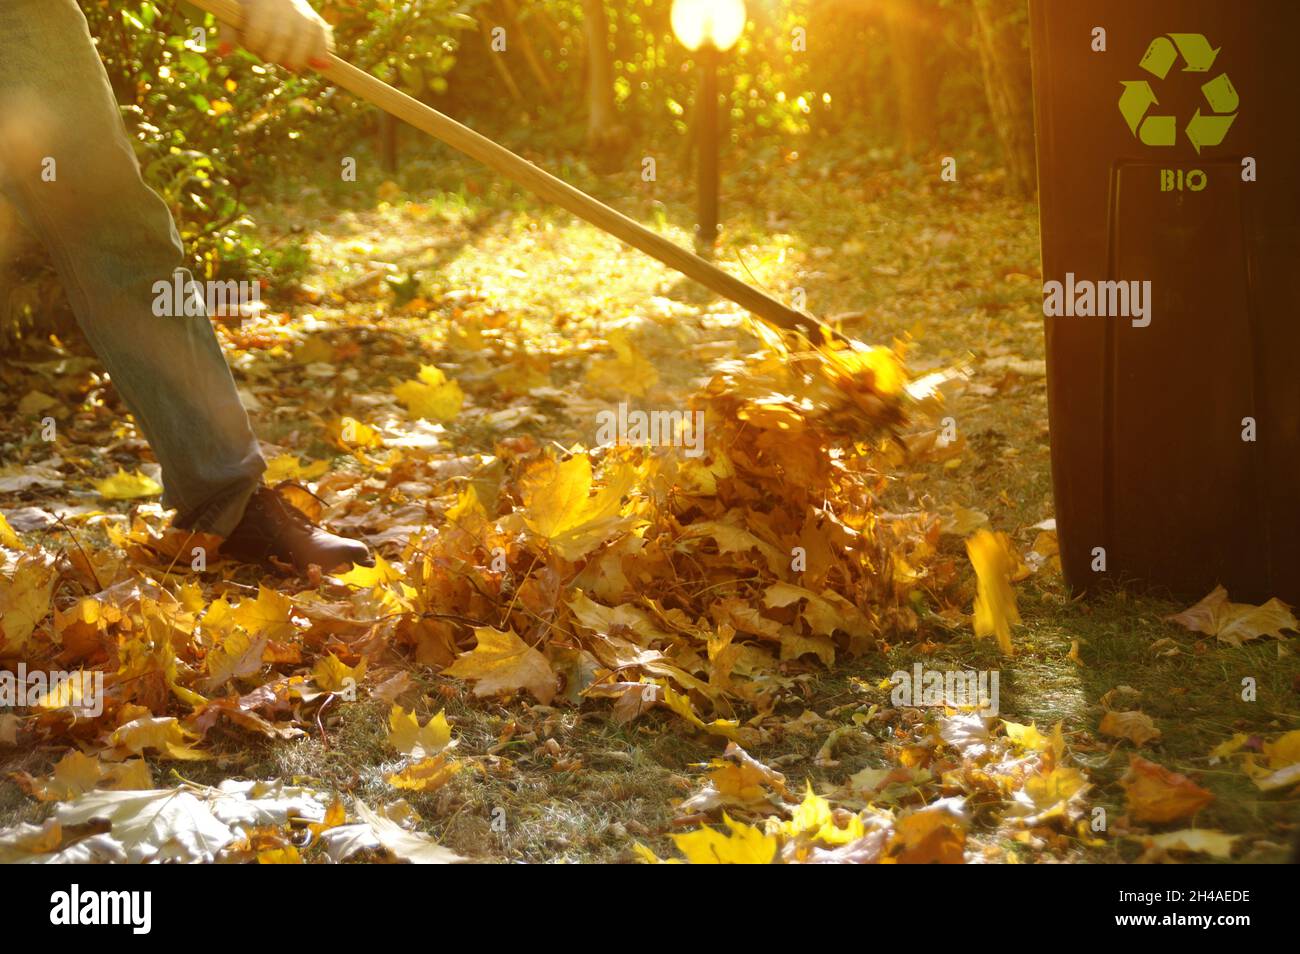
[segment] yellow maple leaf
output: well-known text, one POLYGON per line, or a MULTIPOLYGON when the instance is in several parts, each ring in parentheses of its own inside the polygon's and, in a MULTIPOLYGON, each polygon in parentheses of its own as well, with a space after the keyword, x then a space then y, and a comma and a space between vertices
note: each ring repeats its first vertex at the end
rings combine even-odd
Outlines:
POLYGON ((1010 539, 1002 532, 980 531, 966 541, 968 555, 977 577, 977 594, 974 606, 974 630, 977 637, 996 636, 999 647, 1004 653, 1012 654, 1011 625, 1021 621, 1011 580, 1017 561, 1010 539))
POLYGON ((1300 763, 1300 730, 1294 730, 1284 734, 1275 740, 1262 742, 1262 752, 1268 761, 1270 768, 1280 768, 1300 763))
POLYGON ((844 845, 864 837, 866 833, 864 824, 858 815, 849 816, 847 825, 841 829, 835 822, 833 810, 826 798, 816 795, 809 780, 803 801, 796 807, 788 821, 769 823, 769 832, 784 834, 788 837, 808 836, 811 840, 830 845, 844 845))
POLYGON ((440 422, 450 421, 458 415, 464 403, 464 394, 458 383, 448 379, 444 373, 434 365, 423 365, 416 380, 403 381, 392 390, 394 394, 413 416, 440 422))
POLYGON ((618 530, 626 527, 630 521, 623 516, 622 498, 632 490, 636 474, 630 465, 623 464, 608 475, 605 485, 592 495, 593 478, 590 458, 585 454, 577 454, 562 463, 548 457, 531 467, 520 480, 520 491, 524 506, 524 522, 530 530, 547 540, 552 548, 568 561, 580 559, 618 530))
POLYGON ((20 550, 25 549, 21 541, 17 536, 3 514, 0 514, 0 545, 13 549, 20 550))
POLYGON ((443 751, 451 742, 451 731, 444 712, 440 712, 421 727, 414 711, 405 711, 400 705, 394 704, 390 712, 387 742, 392 748, 417 760, 432 757, 443 751))
POLYGON ((49 561, 38 554, 24 554, 15 565, 12 577, 7 578, 0 572, 0 638, 0 654, 9 654, 23 651, 37 624, 50 612, 52 596, 57 574, 49 561))
POLYGON ((96 787, 101 777, 102 767, 98 759, 73 749, 65 754, 56 764, 51 777, 43 782, 39 788, 34 791, 35 796, 43 801, 72 799, 96 787))
POLYGON ((458 495, 456 503, 445 512, 448 522, 458 524, 466 521, 476 526, 486 523, 487 513, 472 482, 458 495))
POLYGON ((639 842, 635 842, 632 847, 634 854, 639 858, 642 863, 651 864, 682 864, 683 862, 679 859, 661 859, 649 847, 639 842))
POLYGON ((313 681, 322 689, 328 692, 338 692, 356 687, 364 676, 367 664, 363 657, 355 667, 350 667, 345 664, 332 652, 326 656, 318 659, 312 670, 313 681))
POLYGON ((1057 766, 1047 772, 1031 776, 1025 780, 1020 792, 1016 794, 1017 814, 1027 817, 1029 824, 1039 825, 1058 817, 1068 817, 1077 795, 1088 787, 1087 780, 1079 770, 1066 766, 1057 766))
POLYGON ((443 786, 462 769, 463 763, 449 758, 447 752, 433 757, 423 759, 410 765, 398 772, 385 776, 386 781, 395 788, 424 793, 434 792, 443 786))
POLYGON ((739 741, 739 722, 735 720, 716 719, 707 724, 694 710, 687 695, 676 691, 666 681, 654 680, 655 684, 660 686, 662 693, 662 701, 665 706, 698 728, 712 734, 726 738, 731 741, 739 741))
POLYGON ((587 366, 586 383, 599 393, 623 393, 635 396, 643 395, 659 381, 659 375, 654 365, 634 347, 626 331, 622 329, 617 329, 607 334, 607 341, 615 353, 614 357, 590 361, 587 366))
POLYGON ((402 579, 402 574, 380 555, 374 554, 374 567, 366 567, 355 563, 350 570, 338 576, 339 580, 345 584, 355 588, 366 589, 381 585, 396 583, 402 579))
POLYGON ((844 349, 819 348, 821 354, 826 360, 822 370, 832 379, 855 390, 868 383, 876 392, 887 395, 898 395, 907 383, 907 373, 897 353, 888 347, 859 347, 844 349))
POLYGON ((282 641, 294 638, 297 631, 291 619, 293 604, 289 596, 261 584, 256 600, 244 599, 233 612, 232 619, 235 624, 241 626, 251 635, 264 636, 271 640, 282 641))
POLYGON ((94 483, 95 490, 103 498, 113 500, 135 499, 160 495, 164 489, 158 483, 138 470, 133 474, 128 474, 120 466, 114 475, 94 483))
POLYGON ((147 762, 139 757, 118 763, 114 763, 103 766, 104 772, 100 782, 101 787, 116 790, 149 790, 154 788, 153 780, 147 762))
POLYGON ((173 759, 182 760, 200 760, 208 758, 207 754, 194 749, 188 744, 192 734, 186 732, 175 717, 142 717, 121 726, 113 732, 110 740, 113 745, 136 755, 141 755, 148 749, 156 750, 173 759))
POLYGON ((1013 744, 1022 749, 1030 751, 1045 751, 1048 747, 1048 740, 1040 733, 1035 724, 1025 725, 1004 720, 1003 723, 1007 737, 1013 744))
POLYGON ((328 461, 316 461, 304 466, 296 455, 284 454, 269 459, 263 478, 267 484, 273 486, 285 480, 303 481, 304 482, 314 480, 324 475, 329 468, 328 461))
POLYGON ((263 849, 257 853, 257 864, 304 864, 296 846, 288 845, 283 847, 263 849))
POLYGON ((725 833, 706 827, 693 832, 673 835, 674 844, 690 864, 771 864, 777 854, 778 845, 776 837, 768 834, 759 828, 735 821, 724 813, 723 820, 730 832, 725 833))
POLYGON ((221 642, 209 652, 205 661, 208 675, 204 683, 204 691, 210 693, 232 679, 251 675, 261 670, 263 655, 269 638, 265 633, 255 636, 239 628, 225 635, 221 642))
POLYGON ((475 632, 478 643, 472 651, 462 654, 444 671, 445 675, 475 681, 474 694, 478 696, 512 693, 525 688, 543 704, 549 704, 556 691, 556 676, 545 656, 522 640, 510 629, 503 632, 490 627, 476 627, 475 632))
POLYGON ((353 453, 360 449, 374 449, 383 447, 383 438, 377 430, 352 417, 343 417, 329 425, 329 433, 336 444, 344 450, 353 453))
POLYGON ((50 689, 39 696, 36 701, 36 706, 45 709, 73 708, 82 710, 95 708, 95 684, 93 671, 82 670, 54 682, 50 689))

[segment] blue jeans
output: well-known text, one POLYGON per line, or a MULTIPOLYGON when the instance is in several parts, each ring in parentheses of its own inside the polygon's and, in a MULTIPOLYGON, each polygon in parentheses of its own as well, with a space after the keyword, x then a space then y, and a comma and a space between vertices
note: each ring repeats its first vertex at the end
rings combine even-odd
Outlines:
POLYGON ((79 324, 161 464, 165 504, 178 510, 176 525, 225 536, 239 522, 250 494, 260 485, 265 464, 208 317, 159 317, 154 314, 154 282, 171 280, 183 263, 183 250, 175 224, 163 200, 145 184, 105 73, 76 0, 0 0, 0 187, 51 254, 79 324))

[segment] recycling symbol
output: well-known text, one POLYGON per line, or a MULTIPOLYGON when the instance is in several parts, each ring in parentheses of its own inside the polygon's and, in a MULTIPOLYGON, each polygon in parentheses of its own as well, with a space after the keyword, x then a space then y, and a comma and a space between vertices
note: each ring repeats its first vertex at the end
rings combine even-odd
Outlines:
MULTIPOLYGON (((1235 119, 1239 100, 1238 94, 1226 73, 1222 73, 1200 86, 1210 112, 1203 113, 1199 107, 1183 129, 1198 154, 1203 146, 1216 146, 1222 142, 1235 119)), ((1140 67, 1162 81, 1180 57, 1184 64, 1181 72, 1204 73, 1209 71, 1220 49, 1212 49, 1204 35, 1193 33, 1172 33, 1156 37, 1150 44, 1140 62, 1140 67)), ((1152 146, 1173 146, 1177 139, 1177 117, 1171 115, 1147 114, 1150 107, 1160 103, 1147 80, 1120 81, 1124 88, 1119 101, 1119 108, 1131 131, 1142 143, 1152 146)))

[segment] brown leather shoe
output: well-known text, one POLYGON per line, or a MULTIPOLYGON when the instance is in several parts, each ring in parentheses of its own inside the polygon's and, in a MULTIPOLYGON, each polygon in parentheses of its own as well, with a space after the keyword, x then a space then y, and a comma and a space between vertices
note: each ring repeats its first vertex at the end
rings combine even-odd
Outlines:
POLYGON ((317 526, 300 510, 291 504, 279 490, 263 486, 255 491, 240 522, 222 544, 220 553, 240 561, 267 565, 274 559, 282 563, 290 564, 304 574, 312 563, 327 572, 356 563, 369 566, 374 564, 368 549, 362 542, 333 534, 317 526))

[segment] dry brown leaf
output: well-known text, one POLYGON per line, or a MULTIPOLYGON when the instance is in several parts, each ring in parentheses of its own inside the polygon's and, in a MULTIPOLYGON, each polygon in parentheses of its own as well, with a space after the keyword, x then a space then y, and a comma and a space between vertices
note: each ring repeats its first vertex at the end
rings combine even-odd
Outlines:
POLYGON ((1232 646, 1239 646, 1244 642, 1267 636, 1283 639, 1282 630, 1296 631, 1299 627, 1290 607, 1275 597, 1260 605, 1229 602, 1226 588, 1217 585, 1214 590, 1199 602, 1180 613, 1167 617, 1167 621, 1176 622, 1190 630, 1204 633, 1232 646))
POLYGON ((1103 735, 1126 739, 1138 746, 1143 746, 1148 742, 1160 738, 1162 733, 1150 717, 1138 711, 1108 711, 1101 720, 1099 730, 1103 735))
POLYGON ((1131 758, 1128 772, 1120 781, 1126 792, 1129 813, 1135 821, 1159 823, 1179 820, 1193 815, 1214 800, 1214 795, 1185 776, 1134 754, 1131 758))

